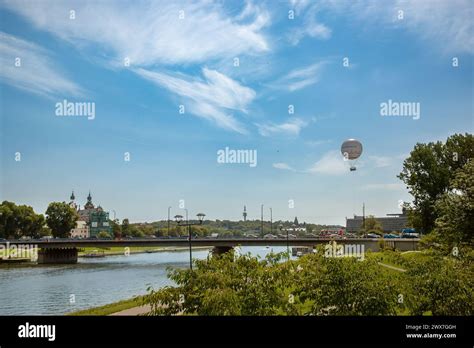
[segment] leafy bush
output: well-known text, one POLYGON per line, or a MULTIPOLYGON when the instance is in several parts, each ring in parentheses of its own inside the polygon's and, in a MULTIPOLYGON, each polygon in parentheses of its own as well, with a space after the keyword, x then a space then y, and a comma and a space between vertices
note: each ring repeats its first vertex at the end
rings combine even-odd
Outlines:
POLYGON ((474 253, 464 253, 459 257, 447 257, 437 252, 402 253, 391 251, 380 253, 367 253, 364 261, 346 257, 325 257, 323 252, 304 256, 297 260, 287 261, 284 254, 270 254, 264 260, 248 255, 238 256, 232 252, 202 260, 195 260, 193 270, 183 269, 169 269, 169 276, 177 285, 155 290, 149 288, 149 294, 144 297, 144 303, 152 306, 151 315, 334 315, 398 315, 402 314, 421 315, 425 314, 442 315, 474 315, 473 262, 474 253), (402 267, 406 272, 381 266, 380 261, 402 267))

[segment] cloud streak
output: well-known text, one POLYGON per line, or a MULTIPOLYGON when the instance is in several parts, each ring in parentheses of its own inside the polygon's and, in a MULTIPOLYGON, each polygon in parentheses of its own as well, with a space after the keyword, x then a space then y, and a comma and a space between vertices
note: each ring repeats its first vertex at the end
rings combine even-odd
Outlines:
POLYGON ((291 71, 285 76, 276 81, 273 86, 280 89, 286 90, 292 92, 305 88, 311 85, 315 84, 319 81, 322 69, 327 63, 326 61, 321 61, 308 66, 296 69, 291 71))
POLYGON ((278 163, 273 163, 272 166, 277 169, 283 170, 296 171, 295 169, 290 166, 286 163, 281 163, 282 162, 278 163))
POLYGON ((272 123, 272 122, 261 124, 257 123, 256 125, 260 134, 263 136, 286 135, 289 136, 298 136, 300 132, 308 123, 300 118, 292 118, 285 122, 280 124, 272 123))
POLYGON ((308 37, 322 40, 326 40, 330 38, 332 34, 332 30, 327 26, 316 19, 318 13, 320 9, 319 4, 308 0, 290 0, 290 7, 296 12, 296 19, 301 21, 297 27, 292 30, 290 30, 287 36, 289 41, 292 45, 297 45, 304 37, 308 37))
POLYGON ((235 16, 226 16, 226 12, 222 5, 208 1, 122 1, 119 6, 113 1, 94 1, 86 0, 65 2, 49 0, 37 1, 15 0, 5 0, 2 5, 24 17, 40 29, 51 33, 83 49, 88 48, 99 49, 106 59, 115 58, 120 65, 127 56, 132 65, 149 66, 156 64, 178 64, 207 62, 211 60, 246 55, 258 54, 270 50, 267 38, 261 33, 261 29, 270 24, 270 15, 259 6, 249 4, 243 11, 235 16), (70 18, 70 10, 75 10, 74 19, 70 18))
POLYGON ((340 175, 348 172, 348 167, 346 163, 339 152, 334 150, 335 151, 330 151, 323 155, 323 157, 319 160, 311 167, 308 170, 309 173, 331 175, 340 175))
POLYGON ((422 40, 433 42, 440 49, 447 52, 474 53, 474 20, 474 7, 471 0, 458 0, 446 1, 442 0, 420 1, 403 0, 387 1, 370 1, 364 0, 342 1, 324 0, 316 2, 304 0, 291 0, 290 3, 303 18, 301 25, 290 38, 290 42, 296 44, 305 36, 324 39, 330 36, 331 32, 327 26, 316 19, 317 15, 327 14, 331 16, 346 16, 355 21, 357 26, 364 25, 371 25, 373 29, 382 26, 393 29, 407 30, 422 40), (403 11, 403 19, 398 19, 399 11, 403 11))
POLYGON ((256 95, 255 91, 220 73, 206 68, 202 69, 203 79, 180 74, 170 74, 151 71, 140 68, 134 70, 138 75, 150 81, 156 85, 166 89, 184 98, 187 108, 195 115, 214 122, 219 127, 241 133, 246 133, 245 128, 228 112, 233 110, 246 113, 248 104, 250 104, 256 95))
POLYGON ((267 39, 260 31, 271 23, 269 13, 261 7, 250 2, 237 14, 228 14, 222 4, 209 1, 158 2, 149 0, 120 2, 120 7, 110 1, 91 1, 87 0, 67 2, 48 0, 37 2, 21 0, 5 0, 2 5, 29 20, 35 27, 48 32, 72 44, 82 52, 112 68, 124 67, 126 62, 137 75, 183 98, 190 113, 210 121, 222 128, 246 134, 244 126, 233 116, 232 111, 247 112, 247 106, 255 97, 255 92, 217 71, 203 68, 204 81, 198 76, 183 75, 175 73, 163 73, 163 66, 180 65, 185 68, 191 64, 211 63, 240 56, 255 56, 269 51, 270 47, 267 39), (74 13, 74 19, 70 17, 72 9, 74 13))
POLYGON ((80 86, 65 77, 58 69, 51 57, 51 52, 35 44, 8 34, 0 32, 0 63, 1 64, 0 75, 1 80, 14 87, 39 95, 50 98, 54 98, 60 96, 68 97, 73 96, 82 96, 86 93, 80 86), (19 62, 19 66, 14 65, 19 62))

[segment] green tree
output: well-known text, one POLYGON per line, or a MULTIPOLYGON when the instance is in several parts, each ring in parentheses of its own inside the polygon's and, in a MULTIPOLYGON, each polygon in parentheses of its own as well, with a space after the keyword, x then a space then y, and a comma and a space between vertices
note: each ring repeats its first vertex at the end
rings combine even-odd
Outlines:
POLYGON ((17 205, 13 202, 5 201, 0 205, 0 238, 18 238, 25 236, 36 238, 40 236, 44 225, 44 216, 40 214, 35 213, 32 207, 24 205, 17 205))
POLYGON ((170 286, 157 290, 150 289, 150 294, 144 298, 144 302, 151 305, 152 309, 150 315, 171 315, 181 313, 203 315, 271 315, 280 314, 283 308, 288 312, 297 314, 297 305, 288 302, 289 294, 284 284, 289 280, 291 272, 289 266, 279 263, 281 256, 270 255, 262 261, 247 254, 237 258, 232 251, 219 257, 213 257, 206 260, 195 260, 195 267, 193 271, 180 269, 170 270, 169 276, 179 286, 175 287, 170 286))
POLYGON ((130 219, 126 218, 122 220, 121 230, 123 238, 131 235, 130 229, 130 225, 129 220, 130 219))
POLYGON ((461 169, 457 171, 450 185, 450 190, 441 196, 437 201, 435 205, 438 216, 436 220, 436 226, 435 231, 437 238, 450 248, 460 244, 474 245, 474 161, 470 161, 461 169))
POLYGON ((131 236, 136 237, 144 237, 145 235, 143 231, 136 226, 135 225, 131 225, 129 228, 129 232, 131 236))
POLYGON ((107 239, 111 238, 111 235, 106 231, 100 231, 97 236, 100 239, 107 239))
POLYGON ((466 258, 459 260, 453 257, 429 257, 414 259, 407 263, 406 282, 407 286, 406 289, 408 306, 412 315, 422 315, 428 313, 435 315, 460 315, 467 316, 474 315, 474 284, 472 280, 474 276, 474 269, 472 259, 466 258))
POLYGON ((364 230, 373 233, 379 233, 383 231, 381 223, 372 215, 369 215, 365 220, 364 226, 364 230))
POLYGON ((421 253, 384 252, 383 255, 367 253, 364 260, 347 257, 327 257, 323 248, 319 248, 318 253, 306 255, 296 260, 282 262, 285 258, 283 254, 271 254, 262 260, 249 254, 238 256, 232 252, 202 260, 194 260, 194 269, 168 269, 169 276, 175 285, 155 290, 149 287, 149 293, 144 298, 144 303, 151 305, 150 315, 367 315, 431 314, 436 315, 474 315, 474 272, 473 261, 474 253, 463 253, 462 257, 446 256, 438 252, 428 251, 421 253), (378 263, 381 259, 404 267, 405 272, 385 268, 378 263))
POLYGON ((413 226, 418 230, 424 233, 429 233, 434 229, 437 215, 435 208, 436 200, 448 190, 450 182, 455 172, 466 164, 470 159, 474 158, 474 137, 470 134, 464 134, 466 135, 458 134, 451 135, 444 144, 439 141, 435 143, 431 142, 427 144, 418 143, 411 152, 410 155, 404 162, 402 171, 398 176, 407 186, 411 195, 414 197, 413 207, 409 215, 413 226))
POLYGON ((76 222, 79 217, 75 209, 70 206, 64 202, 51 202, 46 211, 46 222, 48 226, 51 230, 54 237, 63 238, 69 237, 71 229, 72 229, 76 226, 76 222))
POLYGON ((373 259, 362 261, 349 257, 338 258, 326 257, 319 255, 311 255, 302 260, 300 267, 303 271, 297 281, 298 287, 297 293, 302 301, 306 300, 312 303, 310 314, 317 315, 395 315, 397 311, 397 282, 395 276, 389 276, 385 270, 373 259))
POLYGON ((119 239, 122 237, 122 232, 121 227, 119 224, 119 220, 117 219, 115 220, 110 220, 110 224, 111 224, 112 231, 114 238, 119 239))
POLYGON ((155 235, 158 237, 166 237, 168 236, 168 232, 167 228, 159 228, 156 233, 155 235))

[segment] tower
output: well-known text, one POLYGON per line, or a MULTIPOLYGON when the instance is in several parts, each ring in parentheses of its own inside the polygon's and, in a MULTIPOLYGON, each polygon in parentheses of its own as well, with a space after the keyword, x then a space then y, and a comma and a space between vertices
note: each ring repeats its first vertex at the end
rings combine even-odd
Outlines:
POLYGON ((95 208, 93 203, 92 202, 92 197, 90 191, 89 192, 89 193, 87 197, 87 202, 84 206, 84 209, 93 209, 95 208))
POLYGON ((75 209, 77 209, 77 206, 75 202, 75 198, 74 191, 72 191, 70 198, 69 206, 75 209))
POLYGON ((245 223, 247 217, 246 206, 244 205, 243 218, 245 223))
POLYGON ((362 227, 365 231, 365 201, 363 204, 363 212, 362 223, 362 227))

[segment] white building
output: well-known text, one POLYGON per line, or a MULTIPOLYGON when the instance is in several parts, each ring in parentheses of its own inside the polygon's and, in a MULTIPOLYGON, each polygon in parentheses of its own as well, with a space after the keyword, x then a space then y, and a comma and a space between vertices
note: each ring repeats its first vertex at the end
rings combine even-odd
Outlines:
POLYGON ((76 223, 76 227, 70 231, 70 237, 73 238, 89 238, 90 235, 89 228, 86 221, 80 220, 79 219, 76 223))

